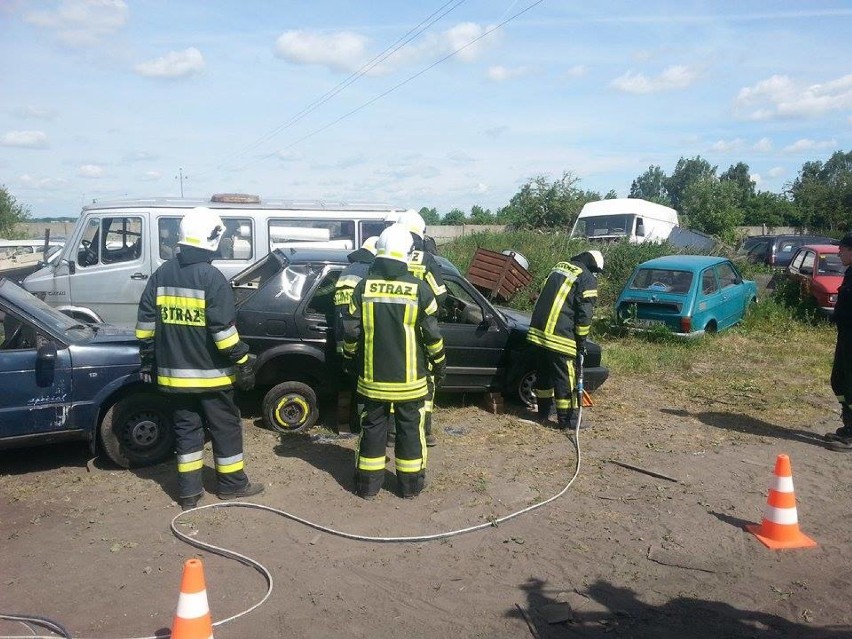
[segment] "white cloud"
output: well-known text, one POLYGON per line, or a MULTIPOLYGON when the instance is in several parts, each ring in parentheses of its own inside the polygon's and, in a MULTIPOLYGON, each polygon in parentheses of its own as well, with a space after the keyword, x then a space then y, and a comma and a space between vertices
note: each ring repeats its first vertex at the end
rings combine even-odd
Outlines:
POLYGON ((756 185, 756 187, 760 185, 762 181, 762 177, 758 174, 752 173, 749 177, 750 181, 756 185))
POLYGON ((657 77, 648 77, 643 74, 629 71, 623 75, 613 80, 610 84, 613 88, 627 93, 646 94, 685 88, 691 85, 697 79, 697 73, 684 65, 675 65, 664 69, 657 77))
POLYGON ((473 193, 477 195, 483 195, 489 191, 489 187, 482 183, 478 183, 473 189, 473 193))
POLYGON ((736 139, 725 141, 727 140, 719 140, 711 145, 710 149, 715 152, 726 153, 737 151, 743 148, 745 142, 740 138, 734 138, 736 139))
POLYGON ((833 139, 829 140, 819 141, 808 139, 800 139, 783 149, 784 152, 795 152, 834 149, 837 147, 837 141, 833 139))
POLYGON ((455 163, 462 164, 467 164, 475 162, 477 160, 466 153, 462 151, 455 151, 447 154, 447 158, 451 161, 455 163))
POLYGON ((527 75, 529 71, 527 67, 522 67, 508 68, 500 65, 490 67, 487 71, 487 78, 496 82, 500 82, 527 75))
POLYGON ((0 138, 0 146, 31 148, 47 148, 48 142, 46 133, 34 130, 27 130, 23 131, 11 131, 4 134, 0 138))
POLYGON ((25 21, 40 27, 54 31, 61 42, 72 47, 82 47, 93 46, 125 25, 129 14, 129 8, 125 0, 62 0, 57 9, 33 11, 24 16, 25 21))
POLYGON ((754 143, 753 150, 759 152, 770 152, 773 147, 772 142, 769 138, 765 137, 754 143))
POLYGON ((361 67, 365 61, 368 39, 362 35, 350 32, 341 32, 326 34, 302 30, 286 31, 277 38, 275 49, 276 55, 296 64, 323 66, 337 72, 352 72, 361 67))
POLYGON ((78 167, 77 175, 84 178, 97 179, 102 177, 106 174, 102 166, 91 164, 85 164, 78 167))
POLYGON ((55 117, 55 110, 28 106, 26 107, 21 107, 13 109, 11 112, 15 117, 22 119, 31 119, 50 120, 55 117))
POLYGON ((67 180, 60 178, 37 178, 28 174, 20 175, 17 182, 24 188, 29 188, 47 190, 58 190, 63 188, 68 184, 67 180))
POLYGON ((155 181, 160 179, 163 175, 158 171, 151 170, 144 173, 141 178, 144 181, 155 181))
POLYGON ((586 67, 583 65, 575 65, 566 70, 563 74, 563 77, 571 79, 572 78, 577 78, 582 77, 586 75, 587 71, 586 67))
MULTIPOLYGON (((499 40, 499 32, 488 33, 494 27, 468 22, 458 24, 438 34, 428 34, 424 37, 399 49, 380 61, 371 61, 367 75, 385 75, 401 67, 419 64, 425 61, 434 62, 458 50, 452 59, 466 63, 476 61, 499 40)), ((304 30, 291 30, 281 34, 276 41, 275 52, 277 56, 296 64, 321 66, 335 72, 353 72, 361 69, 373 56, 367 52, 370 41, 366 36, 349 31, 326 33, 304 30)))
POLYGON ((736 97, 734 105, 735 113, 741 117, 756 120, 779 118, 804 118, 820 116, 830 112, 852 108, 852 73, 824 83, 807 86, 797 85, 789 76, 775 75, 761 81, 752 87, 743 87, 736 97))
POLYGON ((135 71, 142 76, 171 79, 190 76, 201 72, 205 65, 203 57, 200 51, 192 46, 182 51, 172 51, 157 59, 135 65, 135 71))
POLYGON ((155 155, 146 151, 131 151, 124 154, 123 159, 124 162, 129 163, 152 161, 156 160, 158 156, 155 155))
POLYGON ((772 178, 777 178, 781 177, 786 174, 786 168, 778 166, 780 167, 775 167, 771 168, 768 172, 768 176, 772 178))
POLYGON ((304 159, 304 155, 300 152, 287 150, 280 150, 275 152, 275 156, 279 159, 286 162, 293 162, 300 161, 304 159))
POLYGON ((500 126, 492 127, 484 130, 483 132, 488 138, 496 139, 511 129, 506 125, 502 125, 500 126))

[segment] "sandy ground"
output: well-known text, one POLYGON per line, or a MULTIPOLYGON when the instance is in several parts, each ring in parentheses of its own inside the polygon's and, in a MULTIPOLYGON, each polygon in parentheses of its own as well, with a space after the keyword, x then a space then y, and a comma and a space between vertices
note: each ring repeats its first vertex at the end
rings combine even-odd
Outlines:
MULTIPOLYGON (((251 637, 490 637, 709 637, 852 637, 849 487, 852 483, 852 455, 827 451, 817 436, 837 426, 837 410, 829 392, 799 406, 776 409, 748 399, 710 398, 672 384, 638 379, 608 380, 585 415, 592 428, 580 432, 580 476, 563 496, 536 510, 482 530, 426 542, 381 543, 344 539, 270 512, 239 508, 207 509, 184 516, 179 528, 199 539, 249 555, 267 567, 275 579, 272 594, 258 610, 215 628, 217 639, 251 637), (777 454, 791 455, 801 529, 820 544, 813 549, 772 552, 742 530, 743 523, 760 522, 777 454), (621 462, 666 475, 666 480, 613 463, 621 462)), ((0 453, 0 612, 42 615, 62 623, 77 638, 160 636, 168 630, 175 610, 183 560, 198 555, 204 561, 209 603, 215 621, 238 614, 263 598, 266 582, 253 568, 188 546, 171 535, 168 522, 180 511, 173 501, 175 472, 171 463, 138 471, 118 471, 96 462, 87 469, 88 451, 82 444, 0 453)), ((341 531, 368 536, 412 536, 441 533, 486 523, 558 494, 570 480, 577 457, 566 434, 519 420, 523 413, 493 415, 458 398, 444 400, 435 417, 441 445, 429 451, 429 486, 416 501, 397 497, 391 463, 386 488, 374 502, 364 502, 350 493, 355 439, 338 439, 325 430, 282 438, 259 427, 250 405, 244 412, 249 475, 268 486, 257 502, 341 531)), ((0 621, 0 636, 33 634, 24 624, 0 621)), ((220 502, 209 494, 201 505, 220 502)))

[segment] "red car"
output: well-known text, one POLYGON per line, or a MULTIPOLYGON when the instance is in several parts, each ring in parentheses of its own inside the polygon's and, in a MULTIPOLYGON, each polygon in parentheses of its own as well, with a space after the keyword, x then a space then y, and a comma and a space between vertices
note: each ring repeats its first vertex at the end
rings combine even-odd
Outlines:
POLYGON ((812 299, 820 310, 828 316, 833 314, 837 299, 838 289, 842 282, 845 269, 838 255, 840 248, 836 245, 811 244, 801 246, 794 255, 787 270, 788 276, 799 283, 800 296, 803 300, 812 299))

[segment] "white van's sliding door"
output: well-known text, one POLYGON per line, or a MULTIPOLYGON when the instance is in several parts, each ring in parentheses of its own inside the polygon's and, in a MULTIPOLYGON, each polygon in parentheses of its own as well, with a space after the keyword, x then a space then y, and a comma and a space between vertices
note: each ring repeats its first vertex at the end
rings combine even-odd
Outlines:
POLYGON ((135 326, 138 303, 151 272, 150 251, 146 241, 147 236, 143 231, 143 217, 131 215, 105 215, 99 214, 89 218, 76 251, 75 274, 69 278, 71 303, 75 306, 89 308, 107 322, 128 326, 135 326))

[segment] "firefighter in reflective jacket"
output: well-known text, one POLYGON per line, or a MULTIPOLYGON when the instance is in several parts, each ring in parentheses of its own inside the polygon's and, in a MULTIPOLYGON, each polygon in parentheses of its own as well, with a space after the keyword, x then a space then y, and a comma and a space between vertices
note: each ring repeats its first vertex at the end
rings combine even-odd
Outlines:
POLYGON ((410 234, 397 224, 384 230, 377 243, 377 255, 368 275, 356 285, 344 325, 344 356, 357 373, 357 391, 364 399, 364 407, 360 415, 361 433, 357 451, 355 478, 355 493, 368 500, 377 494, 383 484, 386 460, 386 445, 391 405, 393 405, 396 425, 395 466, 401 494, 406 498, 416 497, 423 488, 427 458, 424 427, 424 401, 428 395, 427 372, 429 365, 438 379, 442 379, 445 368, 444 347, 437 320, 437 303, 427 284, 408 273, 407 261, 413 245, 410 234))
MULTIPOLYGON (((353 291, 358 282, 366 276, 375 258, 378 236, 371 236, 365 240, 360 248, 350 253, 347 258, 350 263, 341 272, 335 285, 334 303, 335 307, 335 345, 338 361, 342 361, 343 353, 343 321, 348 312, 349 305, 353 291)), ((349 432, 358 432, 360 427, 358 423, 358 401, 353 402, 353 395, 357 396, 354 380, 348 377, 342 383, 343 387, 338 396, 338 407, 344 407, 349 406, 349 432)))
MULTIPOLYGON (((401 214, 398 222, 411 233, 414 244, 414 250, 409 261, 408 271, 420 279, 425 280, 436 298, 439 309, 443 306, 448 293, 442 276, 440 267, 432 254, 426 250, 425 239, 426 223, 420 214, 412 209, 401 214)), ((425 429, 427 446, 437 446, 437 440, 432 432, 432 415, 436 386, 433 374, 429 375, 427 381, 429 388, 429 394, 425 403, 425 429)))
POLYGON ((532 315, 527 340, 537 346, 537 377, 534 391, 537 398, 539 420, 544 422, 548 420, 554 401, 556 406, 557 424, 559 428, 576 428, 580 400, 574 391, 576 383, 576 360, 578 353, 585 353, 585 341, 589 333, 594 307, 597 300, 597 283, 595 273, 603 271, 603 257, 599 250, 590 250, 575 256, 568 262, 559 262, 551 271, 536 302, 532 315))
POLYGON ((168 394, 176 438, 179 504, 185 510, 196 506, 203 493, 202 480, 204 427, 210 431, 217 478, 217 495, 223 500, 262 493, 263 485, 250 483, 244 470, 241 416, 233 398, 233 386, 248 390, 255 382, 247 345, 240 340, 235 324, 235 310, 233 294, 223 274, 211 264, 225 227, 219 216, 209 208, 199 207, 188 212, 180 222, 179 254, 159 267, 148 281, 139 303, 136 336, 140 341, 143 380, 156 382, 160 391, 168 394))

